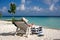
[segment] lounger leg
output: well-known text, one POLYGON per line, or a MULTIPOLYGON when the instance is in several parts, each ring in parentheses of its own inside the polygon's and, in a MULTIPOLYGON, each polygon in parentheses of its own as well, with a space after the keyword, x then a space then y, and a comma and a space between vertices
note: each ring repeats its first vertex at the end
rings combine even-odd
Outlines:
POLYGON ((29 36, 31 33, 31 28, 29 26, 26 31, 26 37, 30 37, 29 36))
POLYGON ((15 37, 17 34, 18 28, 17 28, 15 33, 15 37))

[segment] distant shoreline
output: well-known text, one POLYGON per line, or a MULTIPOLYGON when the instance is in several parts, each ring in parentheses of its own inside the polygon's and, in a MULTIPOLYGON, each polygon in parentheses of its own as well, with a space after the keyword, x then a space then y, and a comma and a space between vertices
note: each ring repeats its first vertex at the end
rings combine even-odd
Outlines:
MULTIPOLYGON (((13 16, 16 17, 60 17, 60 16, 13 16)), ((4 17, 14 17, 12 16, 1 16, 4 17)))

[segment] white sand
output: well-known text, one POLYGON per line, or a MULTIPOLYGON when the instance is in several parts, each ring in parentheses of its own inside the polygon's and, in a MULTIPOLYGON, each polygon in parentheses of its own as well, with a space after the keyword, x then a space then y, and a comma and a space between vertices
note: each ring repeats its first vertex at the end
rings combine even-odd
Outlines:
POLYGON ((0 24, 8 24, 8 23, 12 24, 12 22, 10 21, 4 21, 0 20, 0 24))
MULTIPOLYGON (((23 36, 24 37, 16 36, 9 35, 7 36, 0 36, 0 40, 48 40, 59 39, 60 40, 60 30, 53 29, 49 29, 43 28, 44 36, 37 37, 39 36, 35 35, 29 35, 29 37, 27 38, 23 36)), ((6 31, 5 27, 7 27, 7 25, 1 24, 1 21, 0 23, 0 33, 3 26, 6 26, 3 28, 5 29, 1 32, 6 31)), ((9 32, 9 31, 12 32, 11 30, 14 28, 15 30, 14 26, 13 28, 11 23, 10 25, 7 30, 8 30, 7 32, 9 32), (10 27, 11 25, 11 29, 9 29, 10 27)), ((8 22, 8 24, 9 24, 9 23, 8 22)))
POLYGON ((13 23, 12 25, 12 22, 6 21, 0 21, 0 35, 2 33, 6 33, 13 32, 11 33, 16 32, 16 27, 13 23))

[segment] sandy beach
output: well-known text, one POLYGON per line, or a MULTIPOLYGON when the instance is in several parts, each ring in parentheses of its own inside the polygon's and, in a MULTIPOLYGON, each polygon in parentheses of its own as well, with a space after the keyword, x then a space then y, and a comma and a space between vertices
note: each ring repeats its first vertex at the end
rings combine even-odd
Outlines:
MULTIPOLYGON (((17 36, 16 34, 14 37, 13 35, 7 35, 8 36, 0 35, 0 40, 60 40, 60 30, 56 30, 56 29, 43 28, 44 36, 38 36, 34 34, 34 35, 29 35, 28 38, 25 37, 23 36, 21 37, 21 36, 17 36)), ((8 33, 8 32, 15 32, 16 30, 15 29, 17 28, 15 26, 14 27, 12 26, 13 24, 10 22, 9 21, 0 21, 0 33, 7 32, 8 33), (8 25, 8 29, 6 27, 8 25), (1 27, 5 26, 4 28, 1 27), (10 29, 10 26, 11 26, 11 29, 10 29), (11 25, 9 26, 9 25, 11 25), (2 30, 3 29, 3 30, 2 30), (9 29, 9 30, 8 29, 9 29), (7 31, 6 31, 7 30, 7 31), (14 31, 13 31, 14 30, 14 31)))

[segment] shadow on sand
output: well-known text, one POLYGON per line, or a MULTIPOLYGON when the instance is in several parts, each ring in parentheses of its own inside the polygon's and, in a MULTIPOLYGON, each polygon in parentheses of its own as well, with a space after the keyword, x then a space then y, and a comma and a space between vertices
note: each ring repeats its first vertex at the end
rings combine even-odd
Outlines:
POLYGON ((12 35, 10 36, 15 36, 15 33, 1 33, 0 36, 9 36, 12 35))

